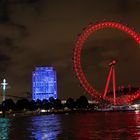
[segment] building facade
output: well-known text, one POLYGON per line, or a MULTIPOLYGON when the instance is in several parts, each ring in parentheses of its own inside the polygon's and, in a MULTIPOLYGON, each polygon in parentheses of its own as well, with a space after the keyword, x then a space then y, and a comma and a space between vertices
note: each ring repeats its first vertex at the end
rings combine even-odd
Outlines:
POLYGON ((36 67, 35 71, 32 72, 32 99, 34 100, 41 99, 39 100, 47 99, 47 100, 51 97, 53 97, 55 100, 57 97, 57 82, 56 71, 52 68, 54 67, 36 67))

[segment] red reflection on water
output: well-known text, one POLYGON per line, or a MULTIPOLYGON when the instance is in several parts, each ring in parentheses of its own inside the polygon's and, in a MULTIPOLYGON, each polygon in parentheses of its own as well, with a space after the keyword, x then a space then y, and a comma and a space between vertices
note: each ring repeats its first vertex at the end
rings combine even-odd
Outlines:
POLYGON ((77 125, 74 127, 79 128, 77 131, 76 135, 77 139, 99 139, 109 140, 116 139, 127 139, 125 140, 134 139, 139 139, 140 137, 140 113, 130 112, 101 112, 97 113, 89 113, 80 116, 75 125, 77 125))

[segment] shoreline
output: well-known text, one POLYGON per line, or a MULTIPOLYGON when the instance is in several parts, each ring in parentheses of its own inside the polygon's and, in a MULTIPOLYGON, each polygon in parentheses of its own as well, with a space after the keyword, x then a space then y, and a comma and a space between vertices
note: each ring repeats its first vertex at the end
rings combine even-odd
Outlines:
POLYGON ((44 112, 38 111, 26 111, 22 112, 24 111, 19 111, 15 112, 5 113, 5 117, 3 117, 3 114, 0 114, 0 117, 3 118, 12 118, 23 117, 38 116, 46 115, 55 114, 65 114, 69 113, 67 114, 84 113, 95 113, 100 112, 98 113, 105 112, 103 113, 108 112, 133 112, 137 111, 139 112, 140 110, 130 111, 132 110, 128 111, 130 110, 118 110, 104 111, 90 110, 83 109, 79 110, 53 110, 44 112))
POLYGON ((8 113, 5 113, 5 117, 3 117, 3 114, 0 114, 0 117, 5 118, 14 118, 18 117, 33 116, 38 116, 45 115, 56 114, 60 114, 71 113, 69 114, 76 113, 84 113, 93 112, 97 112, 93 110, 65 110, 67 111, 63 110, 54 110, 52 111, 48 111, 44 112, 38 111, 24 111, 26 112, 21 111, 8 113))

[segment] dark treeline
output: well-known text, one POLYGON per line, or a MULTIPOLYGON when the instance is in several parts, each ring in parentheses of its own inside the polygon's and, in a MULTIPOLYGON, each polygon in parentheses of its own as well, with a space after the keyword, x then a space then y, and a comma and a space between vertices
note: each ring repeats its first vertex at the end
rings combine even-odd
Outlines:
POLYGON ((60 99, 55 99, 52 97, 49 98, 49 100, 45 99, 41 101, 42 100, 37 99, 36 101, 32 100, 30 101, 27 99, 22 99, 18 100, 15 102, 11 99, 7 99, 3 102, 2 103, 0 106, 0 110, 10 111, 8 110, 15 111, 27 110, 34 111, 40 109, 46 109, 44 110, 55 109, 72 109, 70 110, 77 109, 81 109, 94 108, 95 105, 93 104, 89 104, 87 98, 84 96, 80 96, 79 98, 75 100, 72 98, 68 98, 66 101, 66 103, 62 104, 60 99))
MULTIPOLYGON (((22 111, 24 110, 35 111, 39 109, 43 109, 47 110, 52 109, 71 109, 69 110, 78 109, 89 109, 94 110, 96 108, 100 108, 105 107, 111 104, 106 100, 102 99, 91 98, 96 102, 91 104, 88 103, 88 99, 84 96, 80 96, 79 98, 75 100, 72 98, 68 98, 66 101, 66 103, 62 103, 60 99, 55 99, 52 97, 51 96, 48 100, 46 99, 42 100, 42 101, 38 99, 39 100, 35 100, 37 101, 31 100, 31 101, 25 98, 23 99, 17 100, 15 103, 12 99, 8 99, 3 102, 0 105, 0 110, 3 111, 10 111, 8 110, 15 111, 22 111)), ((120 90, 116 90, 117 97, 118 96, 126 95, 130 95, 132 94, 138 90, 138 88, 134 88, 133 87, 129 88, 120 88, 120 90)), ((108 96, 112 96, 113 94, 113 92, 111 91, 107 93, 108 96)))

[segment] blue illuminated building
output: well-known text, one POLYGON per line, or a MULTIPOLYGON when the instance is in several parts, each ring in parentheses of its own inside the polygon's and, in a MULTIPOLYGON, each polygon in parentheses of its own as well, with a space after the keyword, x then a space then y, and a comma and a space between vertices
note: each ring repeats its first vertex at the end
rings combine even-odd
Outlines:
POLYGON ((36 67, 35 71, 32 72, 32 99, 34 100, 41 99, 39 100, 48 99, 51 97, 55 98, 56 100, 57 96, 57 82, 56 71, 52 68, 54 67, 36 67))

